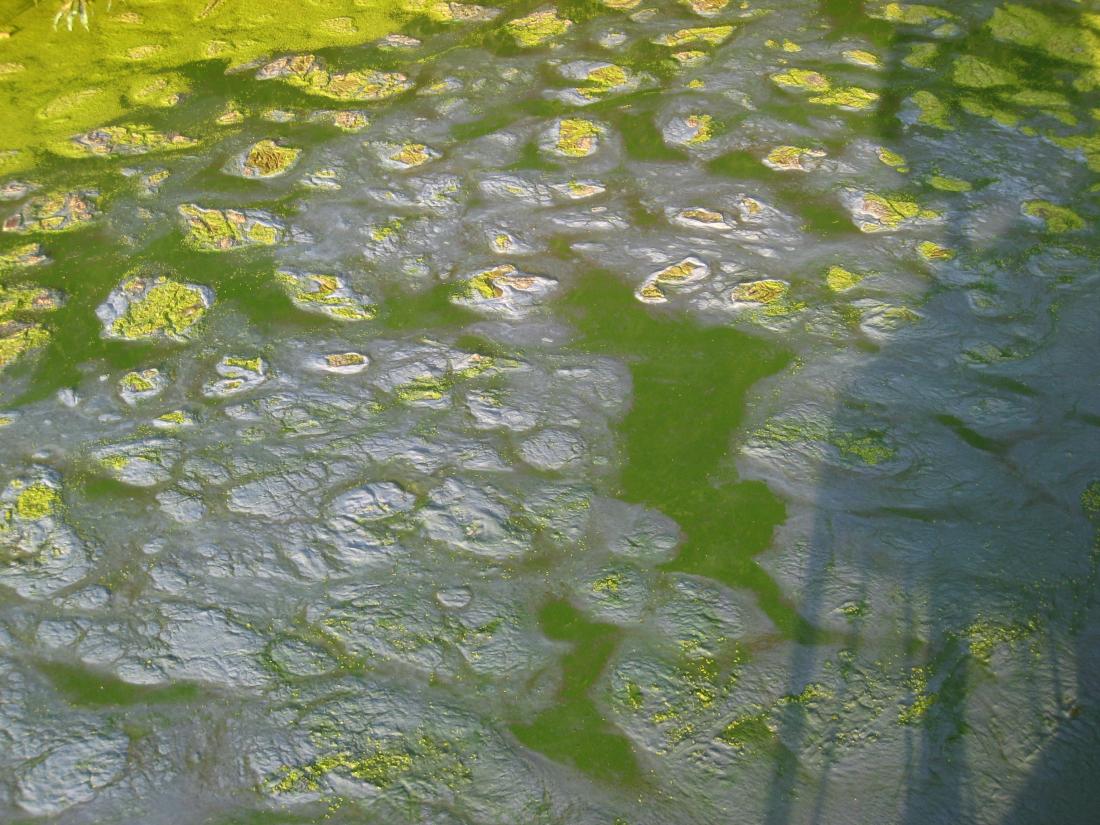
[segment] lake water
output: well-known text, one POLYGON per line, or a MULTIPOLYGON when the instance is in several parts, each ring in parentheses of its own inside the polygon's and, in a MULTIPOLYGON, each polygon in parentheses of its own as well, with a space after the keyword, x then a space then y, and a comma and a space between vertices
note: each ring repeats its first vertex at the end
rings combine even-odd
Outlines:
POLYGON ((359 823, 649 825, 729 823, 1087 823, 1100 805, 1100 611, 1100 244, 1100 6, 1067 0, 914 4, 852 0, 576 0, 484 6, 428 0, 88 0, 87 4, 0 0, 0 821, 14 823, 359 823))

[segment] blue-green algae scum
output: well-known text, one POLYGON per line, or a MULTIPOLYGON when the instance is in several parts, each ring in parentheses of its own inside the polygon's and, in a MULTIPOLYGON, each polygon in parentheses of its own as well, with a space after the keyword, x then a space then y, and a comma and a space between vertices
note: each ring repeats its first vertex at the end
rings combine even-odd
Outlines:
POLYGON ((493 825, 1094 824, 1100 805, 1100 243, 1100 5, 1092 0, 935 0, 567 0, 494 4, 413 0, 0 0, 0 822, 16 825, 263 825, 278 823, 493 825))

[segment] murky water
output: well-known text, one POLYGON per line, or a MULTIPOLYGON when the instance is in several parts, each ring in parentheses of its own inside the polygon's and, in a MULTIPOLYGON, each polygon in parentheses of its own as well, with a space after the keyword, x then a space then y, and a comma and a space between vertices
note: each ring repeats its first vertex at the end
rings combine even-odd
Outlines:
POLYGON ((1088 823, 1094 815, 1100 739, 1100 619, 1095 602, 1100 542, 1100 299, 1095 194, 1100 185, 1100 10, 1089 2, 980 2, 932 5, 829 0, 503 3, 495 8, 427 0, 95 1, 61 4, 0 1, 0 619, 0 821, 73 823, 770 823, 1088 823))

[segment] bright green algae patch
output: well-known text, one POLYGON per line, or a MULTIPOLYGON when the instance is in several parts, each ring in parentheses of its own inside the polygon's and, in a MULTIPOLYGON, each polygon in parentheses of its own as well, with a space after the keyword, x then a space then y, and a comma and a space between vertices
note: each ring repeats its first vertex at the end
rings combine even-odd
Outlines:
POLYGON ((24 67, 11 78, 19 83, 19 95, 0 95, 0 122, 5 124, 0 150, 17 153, 7 158, 7 170, 28 168, 47 147, 67 145, 71 137, 111 122, 144 105, 174 105, 185 90, 186 81, 167 72, 197 61, 215 59, 238 65, 269 54, 344 45, 356 45, 398 30, 404 13, 402 0, 333 0, 324 4, 294 0, 223 0, 217 3, 129 0, 108 10, 106 3, 93 3, 89 31, 69 32, 52 28, 53 11, 48 3, 20 3, 18 12, 1 21, 13 34, 3 41, 2 63, 24 67))
POLYGON ((617 645, 621 632, 615 625, 590 621, 565 600, 554 600, 544 606, 539 615, 540 626, 549 639, 570 643, 571 648, 562 658, 562 683, 557 693, 557 702, 528 724, 512 724, 511 730, 523 744, 556 760, 570 764, 594 777, 619 783, 631 783, 639 780, 639 769, 629 740, 606 720, 591 695, 617 645))
POLYGON ((621 427, 626 460, 615 496, 660 510, 678 523, 686 535, 676 559, 664 566, 665 570, 707 577, 732 587, 748 588, 756 594, 762 608, 783 632, 797 637, 811 630, 781 598, 778 587, 752 559, 769 545, 774 528, 786 517, 783 504, 762 482, 738 480, 725 461, 725 450, 742 418, 745 392, 757 381, 786 367, 791 356, 776 346, 729 327, 704 327, 683 316, 653 313, 608 275, 588 275, 564 301, 580 329, 580 350, 625 356, 632 367, 634 402, 621 427))

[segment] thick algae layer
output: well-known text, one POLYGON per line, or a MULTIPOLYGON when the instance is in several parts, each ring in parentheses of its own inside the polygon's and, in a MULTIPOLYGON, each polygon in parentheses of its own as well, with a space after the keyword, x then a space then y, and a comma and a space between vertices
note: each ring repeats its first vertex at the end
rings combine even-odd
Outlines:
POLYGON ((70 137, 170 98, 173 69, 197 61, 216 60, 239 65, 269 54, 359 43, 396 31, 405 15, 400 0, 378 0, 369 4, 348 0, 320 3, 291 0, 224 0, 215 4, 200 0, 166 3, 155 0, 132 0, 106 8, 106 3, 93 3, 88 32, 55 31, 47 8, 23 3, 14 15, 0 16, 0 28, 11 34, 0 41, 0 63, 22 68, 1 79, 0 83, 18 83, 19 95, 0 94, 0 121, 6 124, 0 139, 0 152, 16 153, 3 158, 1 169, 9 171, 29 168, 49 146, 66 144, 70 137), (342 26, 325 25, 334 20, 347 20, 342 26))

